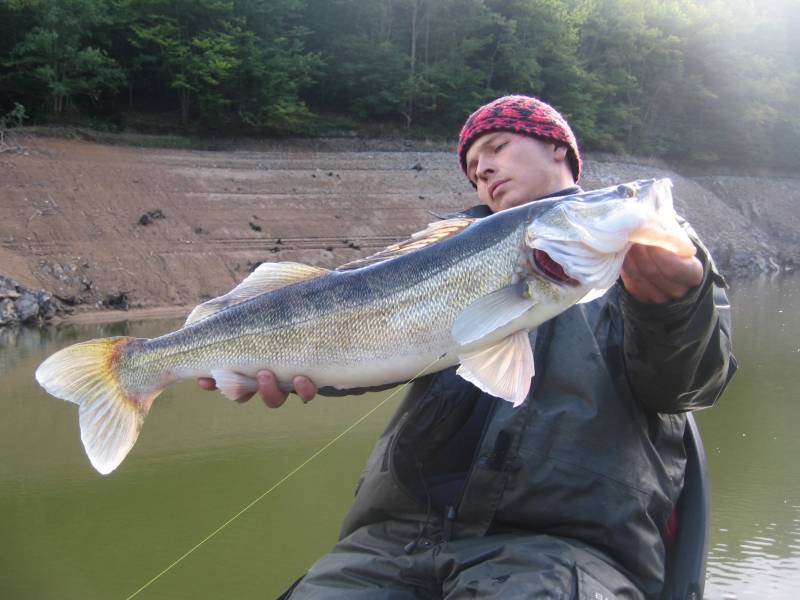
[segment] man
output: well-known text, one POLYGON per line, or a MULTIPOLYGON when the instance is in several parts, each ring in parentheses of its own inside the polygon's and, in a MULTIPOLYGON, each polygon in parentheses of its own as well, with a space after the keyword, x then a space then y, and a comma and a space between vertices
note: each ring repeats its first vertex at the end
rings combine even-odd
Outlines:
MULTIPOLYGON (((734 372, 727 304, 711 260, 699 243, 697 256, 686 259, 652 247, 633 246, 624 263, 620 282, 600 299, 571 308, 531 333, 537 371, 528 399, 518 409, 479 390, 449 369, 415 382, 370 456, 338 543, 315 564, 293 591, 290 598, 435 598, 440 597, 557 598, 657 598, 663 583, 665 547, 662 535, 681 489, 686 460, 682 443, 686 411, 712 405, 734 372)), ((483 204, 467 214, 482 216, 543 198, 577 192, 582 163, 576 140, 568 124, 554 108, 534 98, 510 95, 483 106, 470 116, 459 135, 458 160, 483 204)), ((260 394, 270 407, 286 401, 270 372, 259 372, 260 394)), ((305 402, 317 393, 312 381, 300 376, 293 383, 305 402)), ((212 380, 200 384, 212 389, 212 380)))

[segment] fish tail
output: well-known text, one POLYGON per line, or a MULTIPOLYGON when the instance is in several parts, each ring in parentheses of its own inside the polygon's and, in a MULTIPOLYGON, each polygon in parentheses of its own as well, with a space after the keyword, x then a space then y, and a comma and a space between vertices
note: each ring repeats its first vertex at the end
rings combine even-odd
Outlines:
POLYGON ((133 446, 139 434, 143 421, 156 397, 161 393, 163 387, 145 390, 126 388, 120 378, 119 360, 127 348, 142 340, 130 337, 113 337, 82 342, 61 350, 51 356, 40 365, 35 374, 36 380, 49 393, 59 398, 79 405, 79 423, 82 441, 91 464, 102 474, 108 474, 119 465, 133 446))

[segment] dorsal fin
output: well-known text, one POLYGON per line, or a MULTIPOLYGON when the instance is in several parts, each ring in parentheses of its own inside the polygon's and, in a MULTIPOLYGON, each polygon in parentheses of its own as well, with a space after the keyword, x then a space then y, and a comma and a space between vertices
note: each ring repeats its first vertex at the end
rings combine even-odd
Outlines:
POLYGON ((343 271, 356 269, 404 255, 436 243, 458 233, 478 219, 472 218, 458 217, 429 224, 426 229, 412 234, 410 238, 389 246, 382 250, 370 256, 352 261, 338 267, 336 271, 343 271))
POLYGON ((263 294, 286 286, 329 273, 329 269, 291 262, 280 262, 276 263, 262 263, 252 273, 233 289, 224 295, 210 300, 195 307, 186 320, 184 327, 200 320, 204 319, 225 309, 234 306, 263 294))

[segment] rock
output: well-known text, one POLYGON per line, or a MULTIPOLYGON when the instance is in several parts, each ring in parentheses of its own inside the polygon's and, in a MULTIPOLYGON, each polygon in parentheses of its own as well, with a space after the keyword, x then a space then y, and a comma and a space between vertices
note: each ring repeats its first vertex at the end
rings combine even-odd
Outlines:
POLYGON ((7 277, 0 276, 0 326, 16 324, 48 321, 56 317, 62 310, 61 304, 50 294, 44 290, 28 290, 7 277))
POLYGON ((17 320, 22 323, 31 322, 38 319, 40 307, 35 295, 30 292, 26 291, 21 294, 19 298, 14 301, 14 308, 17 314, 17 320))
POLYGON ((129 299, 126 292, 120 292, 116 294, 108 294, 104 300, 103 299, 103 304, 109 307, 119 310, 123 310, 127 311, 129 308, 129 299))
POLYGON ((163 212, 159 209, 155 209, 142 215, 138 221, 138 224, 144 226, 152 224, 154 220, 159 219, 164 219, 166 218, 163 212))
POLYGON ((14 307, 14 301, 9 299, 0 299, 0 326, 12 324, 18 322, 16 316, 16 311, 14 307))
POLYGON ((18 284, 12 279, 0 276, 0 298, 10 298, 14 299, 19 297, 19 293, 17 290, 18 284))
POLYGON ((39 317, 45 321, 53 319, 60 311, 61 309, 54 297, 42 289, 33 293, 39 306, 39 317))

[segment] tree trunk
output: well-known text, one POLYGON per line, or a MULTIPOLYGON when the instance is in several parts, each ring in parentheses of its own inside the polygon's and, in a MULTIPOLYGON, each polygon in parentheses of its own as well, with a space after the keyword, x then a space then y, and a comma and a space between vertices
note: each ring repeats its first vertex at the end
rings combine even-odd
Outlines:
POLYGON ((181 89, 180 94, 181 123, 185 126, 188 124, 189 92, 188 89, 181 89))
POLYGON ((406 113, 406 128, 410 128, 413 117, 416 84, 415 79, 417 40, 417 24, 419 4, 419 0, 412 0, 411 27, 410 71, 409 72, 409 86, 406 113))

